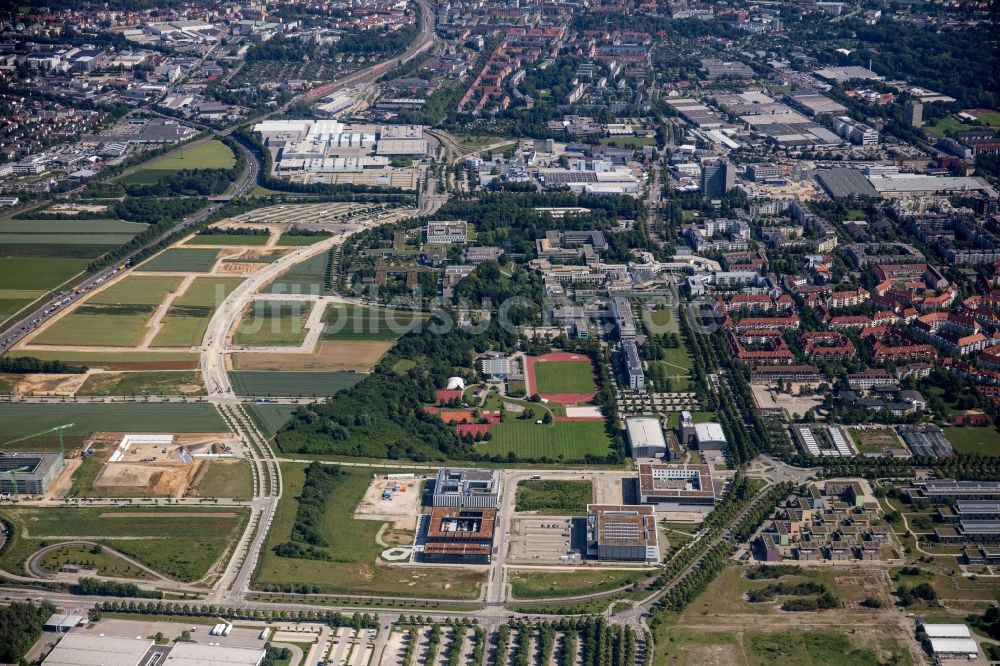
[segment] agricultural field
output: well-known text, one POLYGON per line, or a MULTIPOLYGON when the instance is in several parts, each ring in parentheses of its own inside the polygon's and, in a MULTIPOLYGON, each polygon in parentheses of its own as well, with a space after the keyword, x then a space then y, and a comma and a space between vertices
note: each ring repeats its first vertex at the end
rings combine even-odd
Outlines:
POLYGON ((157 404, 135 403, 109 404, 34 404, 18 403, 0 405, 0 439, 5 440, 67 423, 73 423, 74 427, 67 430, 66 435, 85 436, 97 431, 110 432, 136 431, 143 432, 192 432, 226 432, 227 428, 213 405, 205 403, 173 403, 157 404))
POLYGON ((952 445, 958 454, 992 456, 1000 455, 1000 430, 993 426, 984 427, 949 427, 943 428, 944 435, 952 445))
POLYGON ((85 365, 92 369, 99 368, 111 370, 189 370, 198 368, 198 355, 185 352, 103 352, 91 351, 43 350, 37 349, 29 351, 14 351, 6 354, 11 357, 34 357, 43 360, 61 360, 67 363, 85 365))
POLYGON ((278 246, 291 247, 299 247, 312 245, 327 239, 330 235, 295 235, 283 233, 277 243, 278 246))
POLYGON ((546 362, 539 362, 535 364, 534 369, 536 384, 535 389, 537 393, 542 394, 596 393, 597 389, 594 379, 594 370, 589 360, 582 361, 546 362))
POLYGON ((164 177, 185 169, 231 169, 235 164, 235 157, 230 148, 220 141, 214 140, 189 147, 183 147, 168 154, 142 165, 135 171, 116 180, 127 185, 147 185, 154 184, 164 177))
POLYGON ((421 325, 426 318, 423 313, 410 311, 348 304, 332 304, 327 306, 323 318, 325 326, 321 339, 335 341, 393 341, 421 325))
POLYGON ((343 389, 353 386, 363 379, 365 375, 360 373, 340 372, 277 372, 255 371, 235 371, 230 373, 230 378, 236 394, 250 396, 330 396, 343 389))
POLYGON ((253 302, 247 316, 239 325, 233 335, 233 343, 238 345, 261 346, 267 345, 296 346, 303 343, 306 332, 304 324, 313 306, 312 302, 290 301, 267 301, 259 300, 253 302))
POLYGON ((169 248, 151 258, 139 266, 137 270, 152 272, 181 272, 206 273, 211 271, 214 266, 220 250, 205 248, 180 248, 169 248))
POLYGON ((265 403, 245 403, 244 406, 256 425, 267 438, 273 437, 276 432, 286 423, 290 420, 291 416, 297 407, 296 405, 265 403))
POLYGON ((270 294, 330 294, 326 286, 326 279, 329 274, 331 257, 331 253, 326 252, 310 258, 293 266, 276 280, 270 283, 263 291, 270 294))
POLYGON ((179 277, 137 276, 129 276, 112 284, 87 298, 84 304, 88 306, 97 305, 120 306, 131 305, 144 306, 155 306, 161 303, 166 295, 177 290, 183 279, 179 277))
POLYGON ((394 344, 390 341, 326 341, 320 340, 313 353, 292 353, 270 352, 265 354, 259 353, 236 353, 232 355, 234 368, 243 371, 263 371, 294 372, 298 371, 364 373, 369 373, 394 344))
POLYGON ((205 392, 200 372, 192 371, 153 371, 149 372, 110 372, 90 374, 74 395, 111 396, 174 395, 201 395, 205 392))
POLYGON ((528 480, 517 483, 516 500, 516 511, 521 512, 531 511, 544 515, 559 515, 578 516, 585 515, 587 504, 593 503, 593 489, 591 481, 583 480, 566 481, 562 480, 528 480))
POLYGON ((526 600, 579 596, 608 591, 634 584, 652 575, 656 575, 657 570, 651 569, 643 571, 629 570, 596 570, 577 569, 563 572, 543 571, 513 571, 510 576, 512 594, 515 599, 526 600))
POLYGON ((74 539, 92 540, 109 546, 140 561, 165 575, 185 581, 197 580, 206 574, 212 566, 235 542, 248 516, 247 510, 239 507, 214 508, 188 507, 49 507, 45 508, 5 507, 0 512, 15 528, 15 536, 11 544, 0 555, 0 566, 8 570, 22 572, 26 558, 44 544, 74 539))
POLYGON ((132 306, 137 314, 110 314, 84 313, 83 308, 79 308, 75 311, 54 321, 44 328, 29 341, 34 345, 98 347, 136 347, 142 341, 147 329, 146 325, 150 315, 150 311, 139 306, 132 306))
POLYGON ((556 422, 552 424, 536 424, 534 420, 521 420, 509 415, 504 422, 491 426, 492 439, 477 444, 477 448, 484 454, 505 456, 511 453, 524 458, 538 459, 545 457, 555 460, 581 460, 587 455, 603 457, 608 455, 610 442, 603 421, 556 422))
POLYGON ((304 480, 305 465, 287 463, 282 465, 283 491, 273 523, 262 551, 254 583, 255 590, 304 584, 317 587, 322 593, 372 594, 405 597, 420 597, 471 599, 478 595, 484 579, 482 572, 465 569, 433 567, 388 567, 378 562, 378 555, 383 548, 376 543, 376 536, 386 523, 376 520, 359 520, 352 515, 370 484, 374 470, 342 467, 324 514, 321 527, 322 536, 332 545, 318 549, 332 556, 332 560, 311 560, 277 556, 273 548, 290 540, 304 480))
POLYGON ((201 344, 210 319, 215 310, 236 287, 242 282, 242 278, 214 277, 199 277, 192 281, 186 290, 175 298, 163 318, 160 330, 151 343, 151 347, 179 347, 196 346, 201 344))
POLYGON ((210 234, 201 233, 189 238, 184 244, 185 246, 208 245, 212 246, 216 245, 235 246, 262 246, 267 244, 269 240, 269 236, 265 235, 241 234, 222 234, 218 233, 210 234))

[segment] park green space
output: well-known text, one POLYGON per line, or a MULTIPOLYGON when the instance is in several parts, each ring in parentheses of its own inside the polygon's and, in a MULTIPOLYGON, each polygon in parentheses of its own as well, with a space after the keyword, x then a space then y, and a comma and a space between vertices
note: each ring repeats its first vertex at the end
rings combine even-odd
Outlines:
POLYGON ((578 569, 565 572, 516 570, 510 574, 511 589, 513 597, 520 600, 541 599, 553 599, 605 592, 634 584, 656 573, 656 569, 643 570, 595 570, 578 569))
POLYGON ((578 393, 583 394, 596 393, 597 389, 594 377, 593 366, 589 360, 581 361, 565 361, 553 362, 539 361, 534 364, 535 391, 540 394, 578 393))
POLYGON ((677 320, 677 312, 675 308, 664 308, 656 311, 643 310, 641 314, 643 320, 646 326, 654 334, 672 333, 680 334, 679 326, 677 320))
POLYGON ((300 345, 305 337, 305 321, 313 306, 313 302, 293 301, 260 301, 254 301, 246 317, 237 328, 233 336, 234 343, 240 345, 284 345, 291 346, 300 345))
POLYGON ((165 176, 187 169, 231 169, 235 164, 235 157, 230 148, 220 141, 214 140, 188 147, 184 146, 168 154, 150 161, 131 173, 116 179, 124 184, 148 185, 156 183, 165 176))
POLYGON ((213 268, 220 250, 205 248, 181 248, 169 248, 140 265, 139 270, 153 272, 209 272, 213 268))
POLYGON ((268 438, 272 437, 282 426, 290 420, 291 416, 297 407, 296 405, 269 403, 254 403, 244 403, 245 408, 262 433, 268 438))
POLYGON ((231 371, 230 378, 235 392, 240 395, 255 396, 330 396, 345 388, 350 388, 366 377, 365 373, 341 372, 307 372, 231 371))
POLYGON ((269 237, 265 235, 239 234, 207 234, 201 233, 187 240, 184 245, 188 246, 195 245, 214 245, 237 246, 261 246, 267 244, 269 237))
POLYGON ((119 578, 145 579, 150 576, 144 570, 136 567, 106 549, 96 553, 92 547, 67 545, 55 550, 51 551, 40 559, 39 564, 45 570, 51 573, 57 573, 66 565, 88 565, 93 567, 92 572, 102 576, 107 576, 119 578))
POLYGON ((928 135, 935 138, 941 138, 947 134, 951 134, 965 130, 972 129, 972 127, 961 122, 949 115, 936 121, 933 125, 928 125, 923 128, 928 135))
POLYGON ((200 433, 227 432, 227 427, 212 404, 204 403, 159 403, 77 404, 73 403, 57 404, 0 404, 0 439, 9 439, 71 422, 75 426, 67 430, 66 435, 85 436, 97 431, 114 432, 125 431, 179 433, 193 432, 200 433))
POLYGON ((949 427, 943 428, 944 434, 958 454, 972 455, 995 456, 1000 455, 1000 432, 994 425, 984 427, 949 427))
POLYGON ((177 369, 192 369, 198 366, 199 355, 185 352, 106 352, 51 350, 31 350, 27 351, 16 351, 6 354, 11 357, 33 357, 42 360, 61 360, 67 363, 83 365, 93 368, 132 370, 177 369))
POLYGON ((588 455, 602 457, 608 456, 610 443, 603 421, 567 421, 548 424, 538 424, 533 420, 520 420, 509 413, 503 422, 492 426, 491 430, 492 438, 476 445, 481 453, 489 455, 508 455, 512 453, 521 458, 539 459, 545 457, 555 460, 581 460, 588 455))
POLYGON ((524 480, 517 483, 516 502, 516 511, 532 511, 544 515, 561 515, 578 516, 585 515, 587 505, 593 502, 593 493, 592 482, 588 480, 524 480))
POLYGON ((331 546, 320 548, 332 557, 332 561, 279 557, 274 552, 275 547, 290 540, 304 480, 305 465, 284 462, 282 466, 283 491, 273 522, 262 550, 254 582, 254 589, 271 590, 293 589, 301 585, 316 586, 321 593, 382 595, 406 598, 431 598, 472 599, 477 597, 484 579, 482 572, 459 568, 387 566, 376 561, 383 548, 376 543, 375 536, 386 522, 354 519, 353 513, 377 470, 342 467, 322 517, 321 533, 331 546))
POLYGON ((205 394, 200 372, 196 371, 138 371, 117 373, 91 373, 74 395, 81 396, 131 396, 154 395, 184 395, 205 394))
POLYGON ((126 347, 135 347, 141 342, 145 334, 149 314, 102 314, 73 312, 56 320, 30 340, 32 344, 57 346, 126 347))
POLYGON ((888 449, 904 447, 899 440, 892 428, 867 429, 851 428, 848 431, 854 444, 860 453, 881 453, 888 449))
POLYGON ((149 305, 154 306, 160 304, 167 295, 177 290, 184 278, 176 277, 142 276, 129 276, 94 294, 84 302, 88 305, 149 305))
POLYGON ((427 318, 423 313, 410 311, 350 304, 332 304, 327 306, 323 316, 325 327, 321 339, 341 341, 391 341, 418 327, 427 318))
POLYGON ((0 566, 9 571, 23 572, 24 561, 42 545, 77 539, 92 540, 109 546, 140 561, 163 574, 185 581, 194 581, 204 576, 216 561, 237 539, 249 513, 243 507, 162 507, 146 506, 131 508, 109 507, 6 507, 0 510, 0 515, 14 526, 14 538, 0 553, 0 566))

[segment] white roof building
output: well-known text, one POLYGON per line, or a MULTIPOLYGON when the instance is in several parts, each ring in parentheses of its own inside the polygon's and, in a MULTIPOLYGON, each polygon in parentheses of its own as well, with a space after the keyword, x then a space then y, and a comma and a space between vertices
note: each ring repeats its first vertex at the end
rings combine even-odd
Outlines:
POLYGON ((979 653, 976 641, 970 638, 929 638, 932 652, 936 658, 947 657, 958 657, 972 660, 977 658, 979 653))
POLYGON ((153 640, 135 638, 113 637, 89 634, 71 633, 63 638, 43 662, 43 666, 136 666, 154 644, 153 640))
POLYGON ((723 428, 720 423, 694 423, 695 437, 699 449, 722 449, 727 446, 727 442, 723 428))
POLYGON ((658 418, 642 417, 643 418, 630 418, 625 421, 631 451, 634 458, 655 458, 662 457, 666 454, 667 444, 658 418))
POLYGON ((929 638, 971 638, 971 634, 967 625, 963 624, 923 624, 922 628, 929 638))

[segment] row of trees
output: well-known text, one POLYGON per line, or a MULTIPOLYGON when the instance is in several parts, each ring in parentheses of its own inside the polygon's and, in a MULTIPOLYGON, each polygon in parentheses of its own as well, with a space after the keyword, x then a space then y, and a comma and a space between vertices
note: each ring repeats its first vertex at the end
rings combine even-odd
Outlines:
POLYGON ((158 616, 216 617, 233 620, 290 621, 323 623, 333 627, 349 627, 355 629, 375 629, 379 627, 378 615, 356 612, 348 616, 340 612, 317 610, 275 610, 244 607, 240 608, 211 605, 197 605, 177 602, 105 601, 97 604, 91 614, 91 618, 94 622, 104 613, 108 612, 158 616))

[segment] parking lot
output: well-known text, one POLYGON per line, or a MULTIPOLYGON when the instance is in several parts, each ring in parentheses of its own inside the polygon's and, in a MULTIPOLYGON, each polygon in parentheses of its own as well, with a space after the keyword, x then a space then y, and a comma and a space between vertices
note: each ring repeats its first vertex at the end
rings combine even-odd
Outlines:
POLYGON ((517 517, 512 519, 507 562, 552 563, 566 563, 571 561, 569 552, 572 548, 572 519, 568 517, 517 517))

